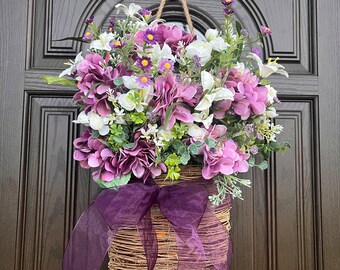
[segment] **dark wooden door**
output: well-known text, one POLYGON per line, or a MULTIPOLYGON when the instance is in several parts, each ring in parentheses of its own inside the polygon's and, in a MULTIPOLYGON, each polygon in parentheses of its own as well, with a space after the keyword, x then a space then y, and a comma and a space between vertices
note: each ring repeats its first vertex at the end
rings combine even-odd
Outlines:
MULTIPOLYGON (((280 115, 277 121, 286 127, 281 139, 291 139, 292 149, 285 154, 273 157, 270 169, 265 174, 255 170, 248 175, 253 181, 253 189, 244 190, 245 201, 234 201, 232 234, 234 247, 233 270, 255 270, 274 269, 283 270, 340 269, 340 139, 339 93, 340 85, 339 50, 340 36, 339 1, 295 0, 239 0, 236 4, 236 15, 252 34, 262 25, 269 25, 275 33, 265 41, 264 58, 279 57, 291 75, 289 80, 279 77, 273 77, 273 84, 280 92, 281 103, 279 107, 280 115)), ((89 173, 78 168, 72 158, 72 141, 77 135, 78 131, 72 122, 78 112, 72 103, 73 89, 45 85, 40 78, 40 74, 57 75, 63 67, 62 63, 75 56, 82 46, 71 41, 54 41, 62 37, 83 35, 84 29, 84 20, 93 13, 97 23, 102 24, 109 15, 114 13, 113 6, 120 1, 129 5, 131 1, 57 0, 1 0, 0 11, 0 151, 0 269, 60 269, 61 258, 74 223, 97 191, 91 183, 89 173)), ((224 20, 220 1, 188 0, 196 29, 200 31, 220 24, 224 20)), ((166 19, 181 23, 185 21, 178 2, 170 1, 163 14, 166 19)), ((135 1, 146 7, 157 8, 158 1, 135 1)))

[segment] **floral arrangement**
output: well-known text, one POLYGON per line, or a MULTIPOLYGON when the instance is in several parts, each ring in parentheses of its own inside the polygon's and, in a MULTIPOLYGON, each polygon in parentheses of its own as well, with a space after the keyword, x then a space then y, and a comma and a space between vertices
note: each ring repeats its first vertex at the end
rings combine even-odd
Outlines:
POLYGON ((165 25, 163 20, 151 20, 151 12, 134 4, 127 6, 119 4, 115 7, 126 14, 126 19, 120 20, 110 19, 108 29, 102 30, 95 25, 91 16, 86 22, 88 29, 82 39, 90 45, 84 57, 81 52, 57 78, 44 77, 48 83, 55 82, 77 86, 78 90, 73 100, 82 107, 76 122, 87 127, 74 142, 74 159, 80 162, 81 167, 94 169, 93 178, 102 188, 115 188, 137 179, 145 183, 164 173, 169 180, 175 181, 181 178, 181 167, 190 164, 200 166, 202 170, 202 176, 208 181, 214 181, 217 187, 218 194, 209 197, 215 205, 220 204, 228 193, 238 198, 242 196, 240 186, 249 186, 251 181, 239 178, 239 173, 247 172, 253 165, 265 170, 271 152, 285 150, 288 144, 276 142, 276 135, 282 131, 283 127, 272 122, 277 115, 274 105, 279 102, 276 91, 267 78, 274 72, 289 77, 283 66, 272 60, 264 64, 259 56, 261 38, 272 33, 268 27, 263 26, 257 40, 251 40, 247 31, 241 28, 241 24, 232 18, 234 0, 224 0, 226 18, 223 31, 215 29, 208 29, 205 34, 206 40, 198 40, 196 36, 185 32, 178 27, 165 25), (255 155, 262 155, 264 159, 260 164, 255 164, 255 155))

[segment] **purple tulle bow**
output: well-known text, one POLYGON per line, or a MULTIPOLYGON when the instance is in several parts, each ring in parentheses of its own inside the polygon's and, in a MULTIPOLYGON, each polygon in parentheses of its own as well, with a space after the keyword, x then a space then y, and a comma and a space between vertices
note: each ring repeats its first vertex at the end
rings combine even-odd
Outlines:
POLYGON ((63 270, 98 270, 102 263, 117 230, 137 226, 144 248, 149 270, 155 269, 158 251, 157 238, 151 220, 150 207, 157 202, 162 213, 172 225, 175 232, 178 250, 178 270, 199 269, 204 269, 208 260, 218 270, 228 270, 231 257, 231 242, 226 228, 219 222, 215 222, 215 227, 208 229, 222 231, 224 239, 229 243, 223 248, 210 248, 214 245, 215 237, 210 237, 208 232, 199 228, 200 221, 204 217, 212 219, 216 219, 212 209, 208 208, 208 189, 202 184, 197 182, 184 185, 175 185, 159 188, 156 184, 150 185, 135 183, 124 186, 117 190, 105 190, 101 192, 87 210, 82 214, 75 227, 63 259, 63 270))

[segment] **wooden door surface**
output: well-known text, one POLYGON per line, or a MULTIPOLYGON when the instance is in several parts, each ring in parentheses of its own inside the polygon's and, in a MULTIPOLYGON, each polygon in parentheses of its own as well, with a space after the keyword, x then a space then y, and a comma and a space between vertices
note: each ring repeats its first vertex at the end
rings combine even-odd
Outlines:
MULTIPOLYGON (((289 139, 292 147, 285 155, 273 156, 270 168, 267 172, 251 171, 247 176, 253 180, 253 189, 244 189, 244 201, 236 200, 233 205, 232 232, 234 251, 232 270, 307 270, 318 269, 333 270, 340 269, 340 112, 340 70, 339 66, 340 22, 339 14, 340 4, 338 0, 319 1, 315 0, 238 0, 235 5, 237 17, 253 35, 261 25, 270 25, 274 35, 264 40, 263 59, 279 57, 290 74, 290 80, 273 76, 272 83, 280 92, 279 116, 276 121, 286 127, 280 139, 289 139)), ((107 18, 115 13, 114 7, 119 1, 128 5, 131 1, 108 0, 104 1, 84 0, 1 0, 0 11, 0 211, 0 269, 60 269, 62 255, 75 222, 97 192, 88 172, 80 169, 72 159, 72 141, 80 132, 72 122, 78 113, 72 102, 73 88, 45 85, 40 78, 40 74, 55 75, 60 73, 64 62, 75 57, 78 52, 85 49, 74 41, 55 41, 66 36, 81 36, 85 29, 84 20, 93 14, 97 24, 103 24, 107 18)), ((221 1, 187 0, 196 30, 202 32, 208 28, 218 27, 224 20, 221 1)), ((169 1, 162 16, 169 21, 184 23, 185 19, 179 1, 169 1)), ((134 1, 155 11, 160 1, 134 1)))

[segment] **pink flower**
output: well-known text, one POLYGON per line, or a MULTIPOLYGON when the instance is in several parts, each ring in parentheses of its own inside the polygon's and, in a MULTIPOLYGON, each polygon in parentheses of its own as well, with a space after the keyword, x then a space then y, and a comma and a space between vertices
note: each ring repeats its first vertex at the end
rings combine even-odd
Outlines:
POLYGON ((99 54, 91 53, 86 55, 85 59, 77 65, 77 78, 78 82, 77 86, 79 90, 74 96, 73 99, 84 104, 86 111, 93 110, 101 116, 105 116, 113 111, 107 101, 107 90, 111 88, 112 90, 115 86, 113 80, 119 76, 119 72, 117 68, 114 69, 110 66, 106 67, 106 61, 99 54), (93 86, 98 85, 97 88, 93 86))
POLYGON ((264 113, 266 108, 267 100, 268 89, 262 86, 258 86, 259 81, 258 77, 251 73, 249 69, 245 69, 244 71, 240 71, 234 68, 232 68, 228 76, 228 79, 226 83, 226 87, 233 90, 235 92, 234 99, 232 103, 233 112, 241 117, 242 120, 245 120, 254 115, 260 115, 264 113))
MULTIPOLYGON (((176 82, 175 78, 173 74, 168 73, 166 75, 157 77, 155 84, 155 95, 156 99, 152 100, 154 108, 153 113, 160 115, 162 122, 164 123, 166 111, 171 104, 178 103, 189 104, 187 105, 192 106, 197 103, 198 97, 197 99, 198 91, 196 85, 184 85, 180 83, 176 82)), ((172 128, 177 119, 186 123, 193 123, 193 117, 189 109, 183 106, 179 105, 173 109, 169 119, 168 128, 172 128)))
POLYGON ((232 140, 228 140, 221 145, 214 148, 209 148, 208 146, 204 146, 203 150, 204 162, 204 166, 202 172, 202 176, 206 179, 210 179, 220 173, 225 175, 229 175, 240 172, 248 172, 249 166, 247 160, 250 156, 237 149, 237 144, 232 140))

